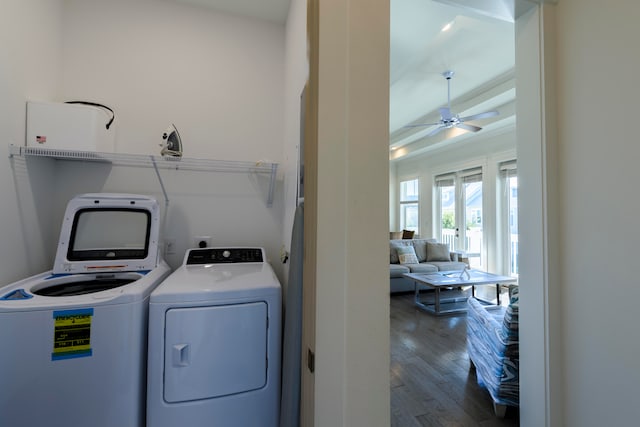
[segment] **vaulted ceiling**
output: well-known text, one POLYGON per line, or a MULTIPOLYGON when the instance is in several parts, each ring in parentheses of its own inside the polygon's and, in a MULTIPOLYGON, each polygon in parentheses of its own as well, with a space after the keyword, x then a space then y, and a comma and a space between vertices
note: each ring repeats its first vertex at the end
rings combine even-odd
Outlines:
MULTIPOLYGON (((462 139, 486 135, 489 131, 513 124, 515 120, 514 41, 513 11, 503 8, 477 10, 460 3, 479 4, 465 0, 391 0, 390 105, 390 159, 399 159, 418 154, 453 143, 462 139), (408 128, 402 126, 423 123, 436 123, 440 118, 439 108, 447 105, 447 81, 441 74, 446 70, 456 71, 451 81, 451 110, 461 116, 467 116, 494 109, 499 111, 499 116, 467 123, 483 127, 482 131, 476 134, 453 129, 430 136, 426 135, 435 128, 431 126, 408 128)), ((484 2, 500 6, 500 0, 484 2)))

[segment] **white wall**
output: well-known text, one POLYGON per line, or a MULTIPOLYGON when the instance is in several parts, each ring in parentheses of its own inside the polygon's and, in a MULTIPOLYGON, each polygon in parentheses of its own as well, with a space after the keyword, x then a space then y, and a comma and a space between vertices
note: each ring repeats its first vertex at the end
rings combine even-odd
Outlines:
POLYGON ((0 285, 44 270, 52 266, 47 251, 57 237, 51 230, 51 222, 49 208, 51 200, 49 183, 50 163, 37 160, 29 161, 29 174, 24 159, 9 160, 7 148, 9 144, 23 145, 25 138, 25 101, 31 97, 55 97, 58 93, 58 83, 60 75, 61 29, 61 8, 59 0, 5 0, 0 3, 0 132, 4 139, 0 147, 4 152, 0 157, 0 216, 2 223, 0 230, 0 285))
MULTIPOLYGON (((53 100, 79 99, 102 102, 116 111, 116 152, 159 155, 160 135, 169 124, 175 123, 183 139, 185 157, 251 161, 266 160, 280 163, 283 155, 284 27, 254 19, 246 19, 176 2, 149 0, 134 1, 65 0, 63 9, 62 66, 61 90, 53 100)), ((282 243, 283 215, 282 171, 279 175, 273 207, 266 207, 268 179, 247 174, 176 171, 163 171, 162 175, 171 201, 167 216, 166 237, 176 239, 176 254, 165 257, 173 268, 181 263, 185 249, 192 246, 192 235, 213 235, 213 245, 263 245, 279 277, 283 276, 278 254, 282 243)), ((63 162, 55 168, 55 216, 58 224, 68 198, 78 193, 99 191, 138 192, 155 196, 163 203, 161 190, 153 170, 63 162)))
MULTIPOLYGON (((8 143, 24 144, 25 104, 26 99, 56 100, 80 99, 101 102, 116 110, 117 152, 158 155, 161 131, 174 122, 180 131, 188 157, 251 161, 266 160, 281 163, 283 154, 285 26, 213 12, 209 9, 161 0, 119 1, 88 0, 2 2, 1 11, 0 122, 8 143)), ((1 284, 51 267, 62 214, 67 200, 77 193, 103 191, 138 192, 162 198, 159 185, 152 170, 34 159, 3 159, 0 193, 7 202, 1 205, 3 225, 0 229, 0 254, 6 266, 0 273, 1 284)), ((173 268, 180 264, 185 249, 191 246, 193 235, 211 235, 214 245, 263 245, 280 279, 284 275, 278 255, 283 236, 283 170, 279 173, 273 206, 266 207, 267 179, 245 174, 163 172, 171 202, 167 217, 167 236, 176 239, 176 254, 166 256, 173 268)))
POLYGON ((282 26, 253 19, 247 19, 173 1, 143 0, 65 0, 64 14, 62 98, 100 101, 116 110, 117 151, 132 153, 158 153, 161 132, 171 123, 176 123, 184 143, 185 156, 233 160, 280 160, 282 155, 282 132, 284 72, 284 30, 282 26))
POLYGON ((548 7, 544 5, 520 17, 516 23, 516 75, 518 123, 517 129, 519 213, 519 279, 520 295, 523 302, 520 316, 520 398, 523 403, 520 408, 520 421, 523 426, 563 426, 563 384, 560 348, 550 336, 562 336, 561 324, 552 313, 560 303, 558 296, 558 271, 552 257, 557 255, 557 232, 552 224, 557 223, 552 212, 555 208, 550 202, 548 190, 556 187, 557 178, 553 164, 544 164, 554 157, 554 112, 549 107, 553 105, 552 76, 546 75, 553 62, 553 32, 548 28, 551 23, 544 12, 548 7))
POLYGON ((434 210, 433 177, 439 174, 453 172, 475 167, 483 167, 483 221, 485 252, 486 256, 484 265, 491 271, 509 273, 502 268, 507 268, 502 261, 502 248, 497 246, 498 227, 496 207, 498 202, 497 189, 498 172, 497 165, 501 162, 516 158, 515 148, 516 140, 513 127, 498 132, 494 132, 458 142, 439 150, 407 159, 393 162, 395 173, 391 200, 396 202, 389 208, 395 215, 397 222, 392 224, 392 229, 400 230, 398 193, 400 181, 418 178, 420 195, 419 206, 419 236, 425 238, 436 237, 436 225, 434 221, 434 210))
POLYGON ((640 3, 632 1, 560 0, 557 7, 557 66, 558 146, 560 210, 561 272, 562 296, 561 309, 563 334, 566 426, 636 425, 640 416, 640 370, 637 365, 640 348, 640 331, 637 325, 640 291, 636 269, 638 240, 637 217, 640 207, 637 191, 640 180, 638 132, 636 128, 640 86, 638 80, 640 69, 637 41, 640 34, 636 20, 640 15, 640 3))
POLYGON ((341 0, 330 2, 314 2, 318 12, 318 85, 317 204, 316 309, 315 425, 319 427, 330 426, 376 427, 388 426, 390 417, 389 382, 389 311, 388 252, 388 173, 389 0, 341 0))

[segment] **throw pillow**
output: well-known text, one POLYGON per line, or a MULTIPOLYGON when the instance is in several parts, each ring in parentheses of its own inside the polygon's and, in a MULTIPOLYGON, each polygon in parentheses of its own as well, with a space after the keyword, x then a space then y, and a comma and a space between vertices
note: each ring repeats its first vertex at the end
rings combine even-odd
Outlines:
POLYGON ((402 231, 398 231, 396 232, 390 232, 390 240, 395 240, 402 239, 403 233, 402 231))
POLYGON ((415 239, 415 238, 411 240, 417 256, 419 262, 425 262, 427 259, 427 252, 426 243, 430 242, 434 243, 438 242, 434 239, 415 239))
POLYGON ((433 261, 451 261, 449 248, 448 244, 440 243, 426 243, 427 255, 426 262, 433 261))
POLYGON ((399 263, 399 261, 397 249, 399 247, 412 246, 413 240, 391 240, 390 243, 390 262, 391 264, 395 264, 399 263))
POLYGON ((425 262, 426 260, 426 241, 423 239, 412 239, 413 246, 417 257, 419 262, 425 262))
POLYGON ((400 264, 418 264, 418 260, 414 248, 411 246, 406 246, 402 247, 397 247, 397 251, 400 264))
POLYGON ((406 230, 402 230, 402 239, 413 239, 415 232, 416 231, 406 230))

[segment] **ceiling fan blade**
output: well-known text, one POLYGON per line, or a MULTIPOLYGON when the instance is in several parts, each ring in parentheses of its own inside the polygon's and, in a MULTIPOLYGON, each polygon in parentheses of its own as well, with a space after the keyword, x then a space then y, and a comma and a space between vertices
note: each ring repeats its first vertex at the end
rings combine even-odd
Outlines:
POLYGON ((450 119, 454 116, 451 113, 450 108, 446 107, 441 107, 443 108, 439 108, 442 120, 446 120, 445 121, 450 119))
POLYGON ((404 128, 411 128, 418 127, 433 126, 440 125, 440 123, 422 123, 424 124, 420 124, 406 125, 402 127, 404 128))
POLYGON ((481 130, 482 128, 477 126, 461 123, 458 124, 454 126, 469 131, 473 132, 477 132, 481 130))
POLYGON ((438 126, 438 127, 429 132, 426 136, 429 137, 433 136, 439 133, 446 128, 443 126, 438 126))
POLYGON ((492 110, 494 111, 489 111, 465 117, 460 118, 461 121, 470 121, 474 120, 487 118, 492 117, 499 115, 498 111, 492 110))

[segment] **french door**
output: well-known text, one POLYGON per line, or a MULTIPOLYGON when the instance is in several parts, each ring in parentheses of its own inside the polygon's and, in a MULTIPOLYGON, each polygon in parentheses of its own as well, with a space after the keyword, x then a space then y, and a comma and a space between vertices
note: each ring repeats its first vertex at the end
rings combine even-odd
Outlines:
POLYGON ((441 242, 449 244, 450 249, 465 252, 471 267, 481 269, 485 267, 483 224, 483 193, 482 168, 474 168, 435 177, 437 213, 438 218, 437 225, 437 233, 440 237, 441 242))
POLYGON ((503 162, 499 167, 502 187, 502 202, 503 210, 502 231, 504 236, 502 249, 505 266, 506 273, 512 276, 518 276, 518 185, 517 166, 515 161, 503 162))

